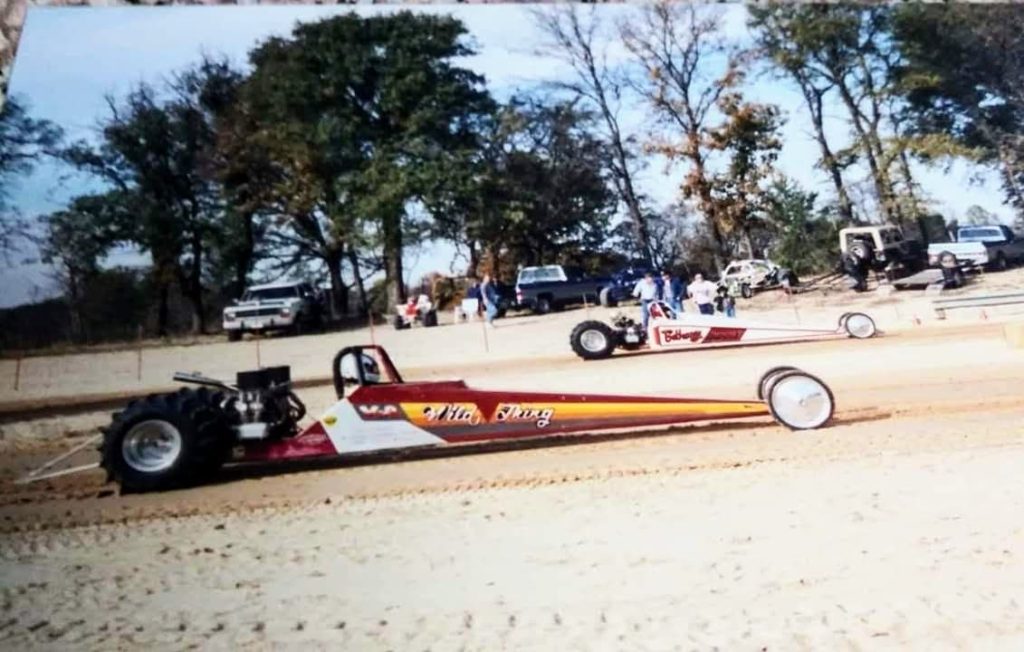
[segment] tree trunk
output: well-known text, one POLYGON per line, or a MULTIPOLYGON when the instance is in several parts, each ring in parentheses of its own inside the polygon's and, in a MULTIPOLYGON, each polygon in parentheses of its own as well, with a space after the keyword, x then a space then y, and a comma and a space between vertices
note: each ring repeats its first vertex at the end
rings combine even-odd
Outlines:
POLYGON ((469 257, 469 261, 466 273, 468 277, 473 278, 477 276, 480 263, 480 253, 476 241, 470 240, 467 244, 469 257))
POLYGON ((254 219, 252 213, 247 213, 242 216, 243 226, 244 247, 242 252, 236 260, 235 271, 235 287, 232 293, 235 298, 240 297, 244 291, 247 283, 248 274, 252 268, 255 251, 255 238, 253 221, 254 219))
POLYGON ((355 284, 359 295, 360 309, 359 311, 361 316, 368 316, 369 302, 364 280, 362 276, 358 259, 357 253, 351 246, 347 248, 347 256, 352 267, 355 284))
POLYGON ((182 284, 187 293, 189 300, 193 307, 192 322, 192 333, 205 334, 206 330, 206 324, 203 298, 202 277, 202 263, 203 249, 201 236, 197 234, 192 237, 192 259, 190 265, 190 274, 187 282, 182 284))
POLYGON ((382 233, 383 237, 383 252, 385 271, 386 290, 389 306, 395 306, 404 303, 406 299, 406 291, 404 286, 402 256, 403 251, 402 242, 402 210, 396 210, 390 215, 384 216, 382 233))
POLYGON ((332 320, 337 318, 342 315, 347 313, 346 298, 347 294, 342 277, 342 264, 343 258, 340 252, 328 255, 325 260, 331 286, 330 291, 330 316, 332 320))
POLYGON ((168 336, 169 332, 168 328, 169 318, 169 283, 165 276, 161 273, 159 280, 159 297, 158 312, 157 335, 162 338, 168 336))
POLYGON ((830 176, 836 192, 840 217, 845 223, 858 224, 859 222, 854 216, 853 205, 843 180, 841 168, 828 142, 823 125, 823 111, 822 92, 812 86, 810 82, 798 76, 797 80, 806 101, 815 132, 815 136, 822 153, 822 162, 830 176))
POLYGON ((887 176, 880 167, 872 140, 863 123, 859 108, 844 80, 838 79, 837 86, 844 104, 850 114, 851 123, 856 131, 862 149, 866 156, 880 206, 887 221, 892 222, 898 222, 897 216, 893 211, 893 204, 891 194, 891 186, 888 182, 887 176))

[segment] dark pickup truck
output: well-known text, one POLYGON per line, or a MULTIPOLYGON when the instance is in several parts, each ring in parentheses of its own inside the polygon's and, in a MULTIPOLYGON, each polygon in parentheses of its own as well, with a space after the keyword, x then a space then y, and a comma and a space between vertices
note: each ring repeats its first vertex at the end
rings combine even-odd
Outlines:
POLYGON ((589 277, 579 268, 556 265, 521 268, 516 285, 516 300, 519 306, 530 309, 539 314, 544 314, 566 306, 585 302, 597 303, 602 289, 608 286, 613 279, 606 277, 589 277))

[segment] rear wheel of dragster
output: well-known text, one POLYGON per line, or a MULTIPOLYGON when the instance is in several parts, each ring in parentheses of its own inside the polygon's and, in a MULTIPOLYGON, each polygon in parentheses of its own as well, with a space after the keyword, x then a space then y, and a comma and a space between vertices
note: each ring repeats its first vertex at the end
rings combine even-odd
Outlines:
POLYGON ((124 493, 161 490, 198 484, 210 478, 227 460, 232 445, 231 424, 227 411, 222 406, 224 395, 205 388, 189 389, 170 394, 155 395, 133 402, 123 411, 115 414, 111 424, 105 429, 101 446, 101 466, 108 472, 108 478, 117 481, 124 493))
POLYGON ((578 356, 586 360, 604 359, 610 356, 616 347, 618 339, 617 335, 612 327, 600 321, 590 320, 578 324, 573 330, 570 337, 570 343, 573 350, 578 356))
POLYGON ((770 385, 775 379, 783 373, 790 371, 797 370, 797 368, 792 366, 775 366, 764 373, 758 384, 757 398, 763 401, 768 394, 770 385))
POLYGON ((835 405, 833 394, 826 384, 816 377, 803 371, 794 369, 777 374, 768 385, 765 399, 772 415, 779 423, 792 430, 805 430, 818 428, 830 421, 834 413, 835 405))
POLYGON ((858 339, 865 339, 873 337, 878 332, 875 323, 871 317, 863 313, 853 312, 844 315, 845 319, 840 318, 841 327, 846 331, 849 336, 858 339))
POLYGON ((438 318, 436 310, 430 310, 424 315, 423 319, 423 323, 425 327, 436 327, 438 324, 438 318))

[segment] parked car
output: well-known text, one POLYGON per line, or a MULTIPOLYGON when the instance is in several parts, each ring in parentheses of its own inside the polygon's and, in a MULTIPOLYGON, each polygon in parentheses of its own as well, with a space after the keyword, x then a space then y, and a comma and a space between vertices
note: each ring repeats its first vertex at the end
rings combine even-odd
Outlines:
POLYGON ((958 261, 997 270, 1004 270, 1012 263, 1024 262, 1024 239, 1019 239, 1010 228, 1002 225, 962 226, 957 230, 957 242, 934 244, 928 246, 929 263, 933 266, 939 265, 942 254, 946 253, 954 255, 958 261))
POLYGON ((252 286, 247 289, 241 298, 224 309, 222 324, 230 342, 239 340, 245 332, 267 333, 273 331, 285 331, 295 335, 323 325, 325 310, 324 295, 307 282, 287 282, 252 286))
POLYGON ((556 265, 523 267, 518 274, 516 286, 516 302, 522 307, 530 309, 539 314, 545 314, 569 305, 590 302, 597 302, 602 289, 611 283, 611 277, 588 277, 581 268, 556 265))
POLYGON ((770 260, 764 259, 746 259, 731 261, 724 270, 722 277, 719 281, 719 285, 738 286, 740 295, 745 298, 751 298, 755 292, 782 287, 795 287, 798 283, 796 275, 790 270, 781 267, 770 260))

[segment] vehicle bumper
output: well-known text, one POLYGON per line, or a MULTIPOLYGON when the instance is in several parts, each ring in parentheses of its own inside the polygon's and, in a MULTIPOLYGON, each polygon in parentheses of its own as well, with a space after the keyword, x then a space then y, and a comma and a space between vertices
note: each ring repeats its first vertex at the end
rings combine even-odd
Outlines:
POLYGON ((295 319, 292 317, 268 316, 259 316, 257 317, 242 317, 229 321, 225 320, 221 323, 224 331, 261 331, 283 329, 293 326, 295 319))

